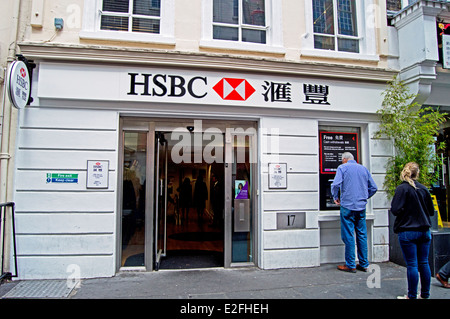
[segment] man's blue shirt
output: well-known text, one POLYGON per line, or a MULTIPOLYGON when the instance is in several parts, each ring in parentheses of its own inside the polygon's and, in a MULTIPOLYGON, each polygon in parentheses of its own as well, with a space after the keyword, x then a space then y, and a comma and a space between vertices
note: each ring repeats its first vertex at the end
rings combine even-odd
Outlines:
POLYGON ((339 166, 336 173, 334 180, 331 186, 332 195, 334 200, 340 199, 340 203, 341 206, 350 210, 361 211, 366 208, 367 200, 375 194, 377 190, 377 186, 374 181, 369 171, 363 166, 359 164, 354 160, 349 160, 348 162, 339 166), (339 189, 340 191, 340 198, 339 197, 339 189))

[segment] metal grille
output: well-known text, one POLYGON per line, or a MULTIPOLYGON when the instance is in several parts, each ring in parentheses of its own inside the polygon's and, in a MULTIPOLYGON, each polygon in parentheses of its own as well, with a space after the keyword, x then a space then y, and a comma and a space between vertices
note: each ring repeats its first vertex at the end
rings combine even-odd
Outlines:
POLYGON ((19 283, 12 289, 8 293, 3 296, 3 298, 67 298, 72 291, 75 285, 68 285, 68 280, 34 280, 32 281, 23 281, 19 283))

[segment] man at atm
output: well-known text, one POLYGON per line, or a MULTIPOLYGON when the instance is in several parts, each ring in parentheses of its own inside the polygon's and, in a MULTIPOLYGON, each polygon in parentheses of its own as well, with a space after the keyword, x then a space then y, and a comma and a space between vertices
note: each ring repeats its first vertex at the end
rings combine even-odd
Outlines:
POLYGON ((367 200, 373 196, 377 191, 377 187, 368 169, 356 162, 353 156, 349 151, 342 154, 342 163, 337 169, 336 175, 331 186, 332 195, 335 203, 340 206, 341 230, 341 237, 345 245, 345 265, 340 265, 336 268, 343 271, 356 273, 356 269, 366 272, 369 265, 368 256, 366 218, 366 208, 367 200), (355 232, 359 263, 360 264, 356 265, 355 258, 355 243, 354 236, 355 232))

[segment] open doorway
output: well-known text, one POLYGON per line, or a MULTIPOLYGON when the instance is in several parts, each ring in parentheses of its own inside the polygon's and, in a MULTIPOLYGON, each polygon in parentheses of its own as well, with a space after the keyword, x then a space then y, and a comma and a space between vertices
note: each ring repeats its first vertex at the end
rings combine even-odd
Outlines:
MULTIPOLYGON (((180 147, 180 141, 170 133, 156 132, 156 157, 157 155, 155 178, 159 182, 156 190, 157 204, 157 227, 155 267, 157 269, 181 269, 215 267, 224 267, 224 165, 222 159, 208 163, 203 155, 205 144, 201 147, 180 147), (201 156, 195 153, 201 152, 201 156)), ((215 141, 216 152, 211 156, 223 156, 223 136, 220 141, 215 141), (221 147, 222 151, 216 151, 221 147)), ((193 135, 188 136, 193 139, 193 135)))
POLYGON ((135 267, 148 270, 248 266, 254 265, 256 260, 256 230, 257 181, 256 131, 252 122, 194 121, 194 126, 190 126, 188 122, 131 118, 122 120, 121 154, 119 171, 121 178, 119 205, 120 211, 118 229, 120 235, 118 243, 118 269, 125 267, 129 269, 135 267))

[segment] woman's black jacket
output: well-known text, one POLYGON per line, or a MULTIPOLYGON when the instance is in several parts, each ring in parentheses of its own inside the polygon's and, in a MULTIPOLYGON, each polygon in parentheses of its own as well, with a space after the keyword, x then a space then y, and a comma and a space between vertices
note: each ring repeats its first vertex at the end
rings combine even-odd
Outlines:
POLYGON ((427 231, 431 226, 431 221, 430 216, 434 216, 434 207, 431 196, 427 188, 423 185, 416 181, 415 180, 416 189, 406 182, 402 182, 397 188, 391 204, 391 212, 396 218, 394 224, 394 233, 405 231, 427 231))

